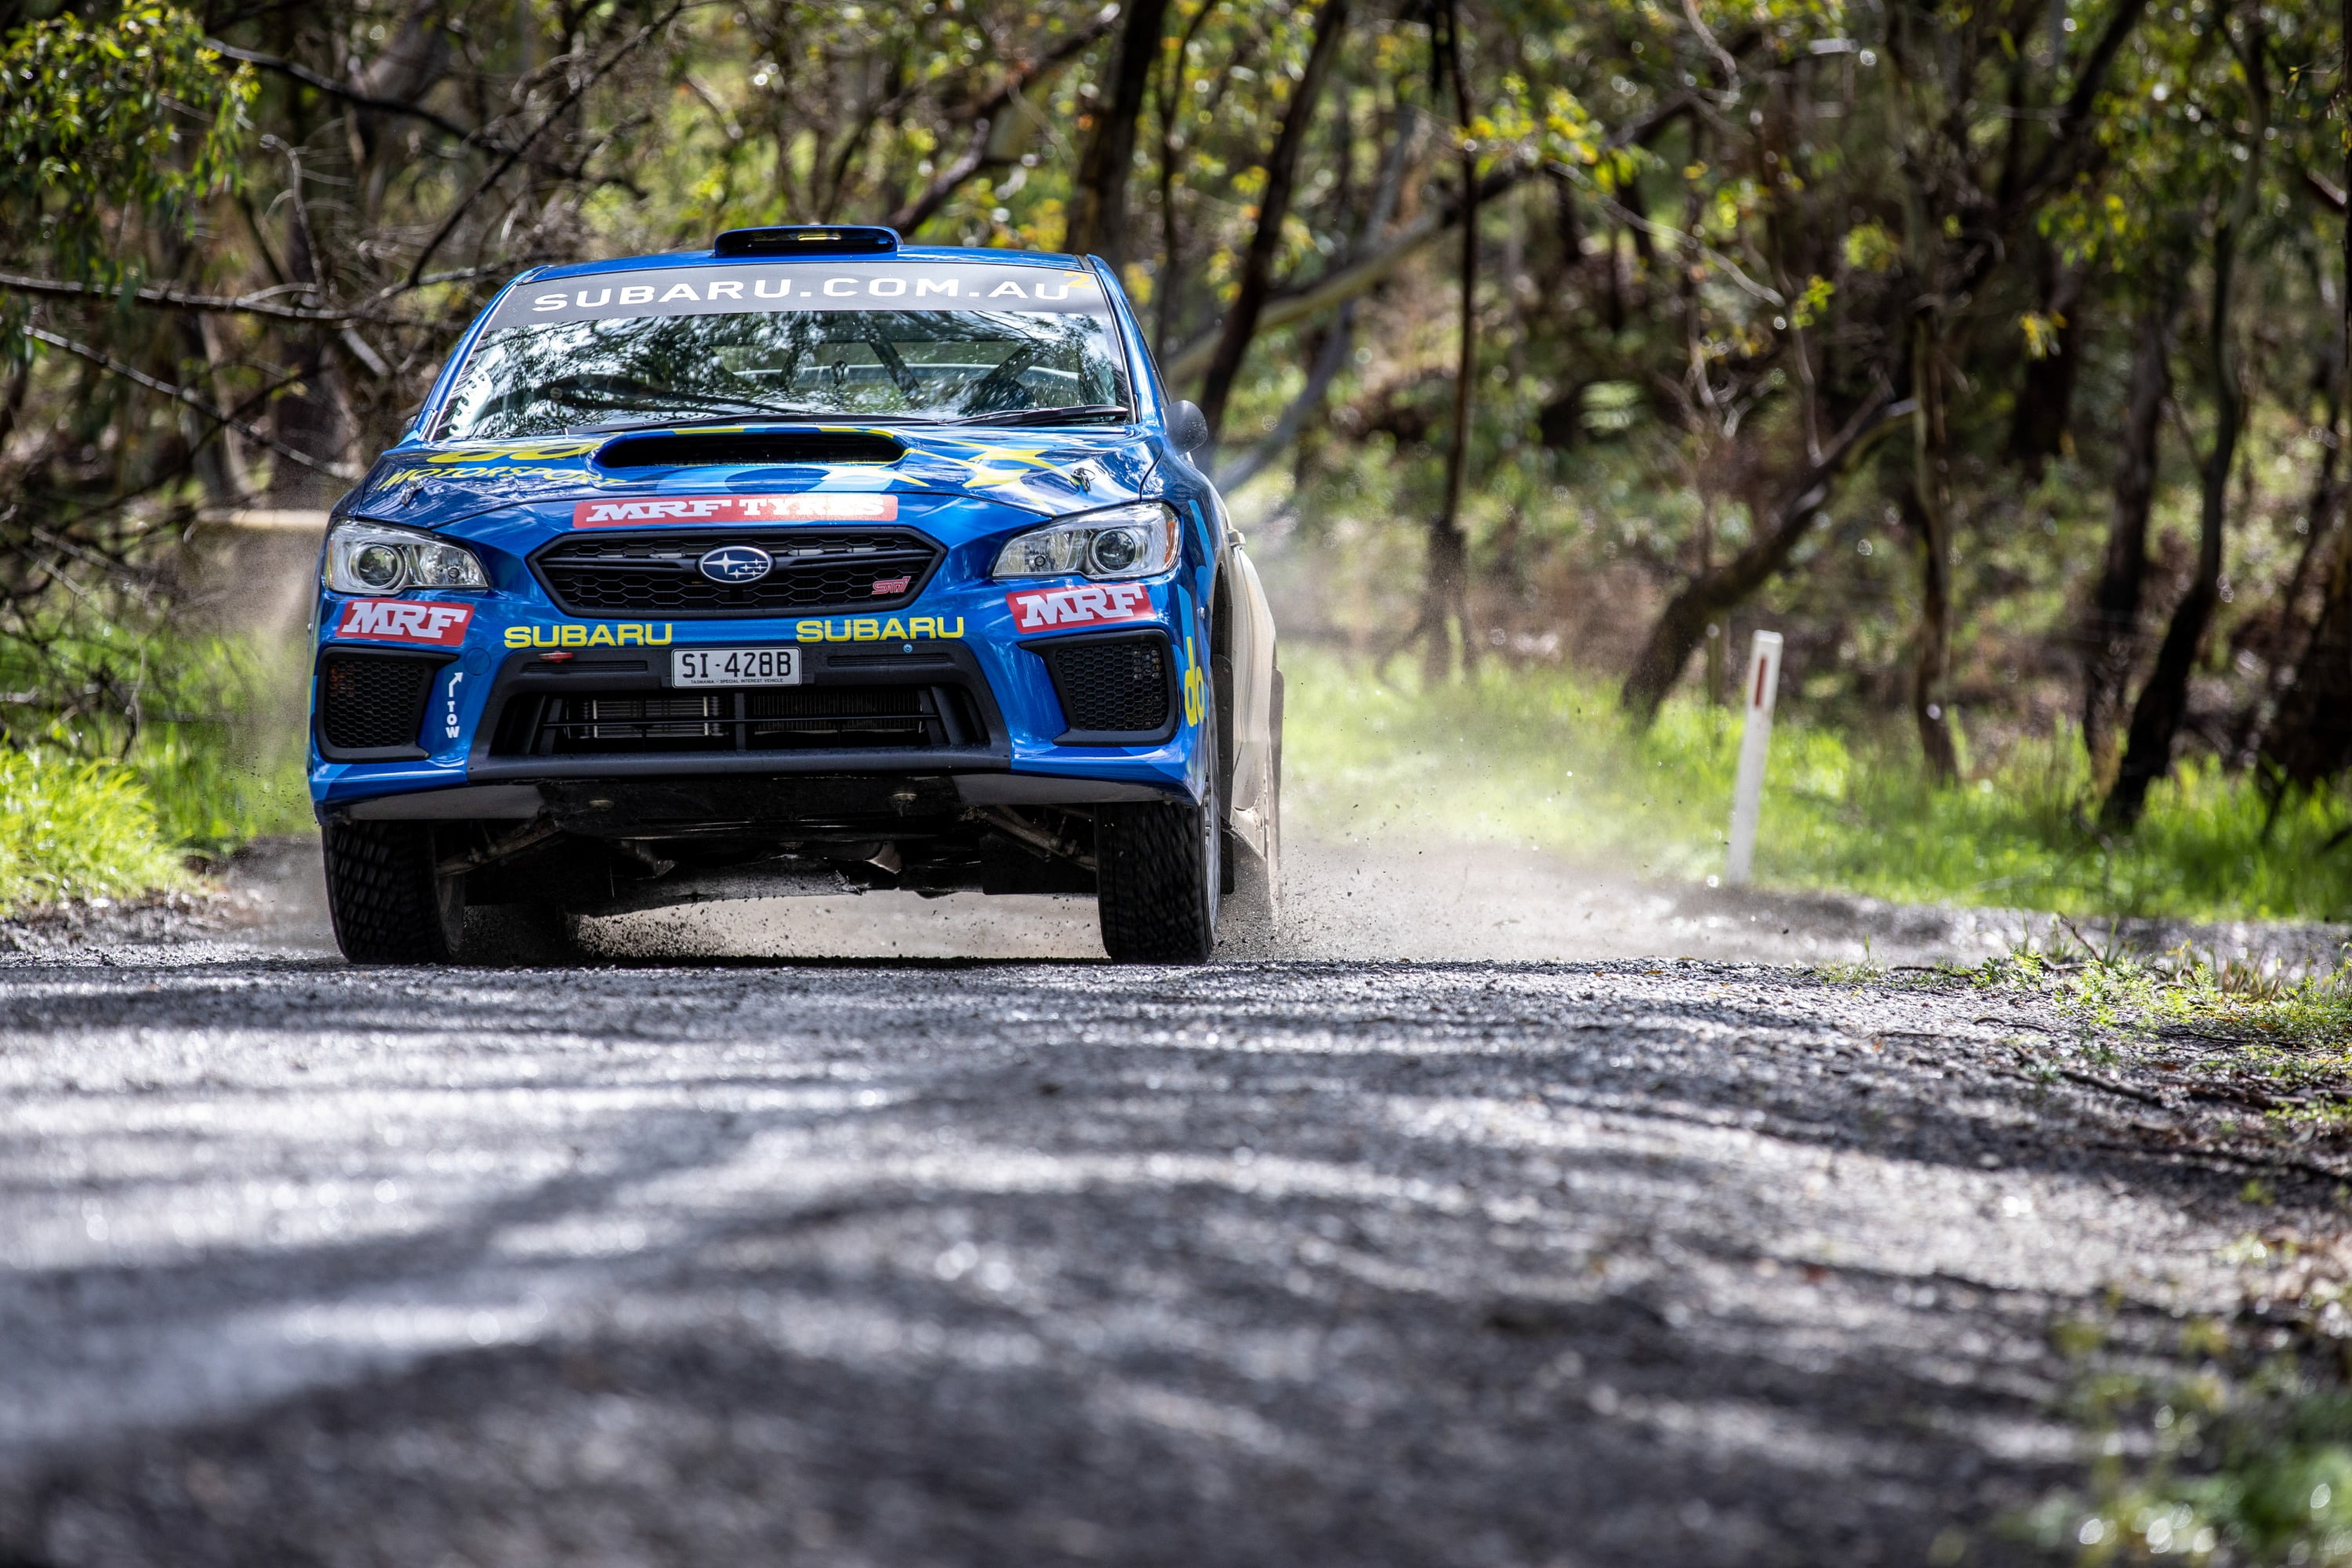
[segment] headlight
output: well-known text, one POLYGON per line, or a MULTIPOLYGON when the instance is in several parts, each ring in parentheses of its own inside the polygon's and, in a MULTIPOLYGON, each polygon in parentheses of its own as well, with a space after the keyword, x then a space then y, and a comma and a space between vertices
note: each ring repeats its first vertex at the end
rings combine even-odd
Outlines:
POLYGON ((1003 545, 992 572, 996 579, 1076 574, 1096 580, 1146 577, 1162 573, 1175 564, 1178 550, 1178 514, 1165 503, 1154 501, 1117 507, 1076 516, 1018 535, 1003 545))
POLYGON ((490 585, 479 560, 465 547, 415 531, 355 519, 339 524, 331 531, 327 543, 322 580, 333 592, 359 595, 383 595, 409 589, 483 590, 490 585))

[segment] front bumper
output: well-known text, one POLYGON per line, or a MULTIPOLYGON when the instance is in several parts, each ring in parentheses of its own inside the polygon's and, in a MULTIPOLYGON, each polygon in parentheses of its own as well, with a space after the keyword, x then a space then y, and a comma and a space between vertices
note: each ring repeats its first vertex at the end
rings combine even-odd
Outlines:
POLYGON ((963 805, 1080 804, 1116 799, 1199 798, 1206 780, 1196 745, 1205 634, 1192 594, 1177 576, 1150 584, 1150 614, 1110 627, 1024 635, 1014 626, 1002 584, 973 584, 950 593, 935 584, 919 604, 893 616, 626 623, 563 617, 525 594, 474 596, 461 645, 425 649, 339 635, 350 600, 330 594, 321 601, 320 653, 406 654, 432 670, 418 742, 394 754, 339 752, 321 730, 314 689, 310 783, 320 818, 496 819, 537 816, 562 784, 597 779, 650 781, 713 777, 919 777, 937 779, 963 805), (670 694, 672 648, 798 646, 806 662, 806 686, 789 690, 893 688, 932 691, 942 719, 925 744, 626 750, 611 752, 531 743, 521 718, 531 704, 569 692, 670 694), (1160 638, 1178 683, 1170 735, 1149 745, 1099 744, 1065 715, 1044 650, 1112 632, 1160 638))

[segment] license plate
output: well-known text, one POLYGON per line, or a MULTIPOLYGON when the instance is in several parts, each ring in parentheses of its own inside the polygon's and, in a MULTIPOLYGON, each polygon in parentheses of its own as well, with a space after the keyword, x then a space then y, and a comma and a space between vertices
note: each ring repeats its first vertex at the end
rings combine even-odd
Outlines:
POLYGON ((798 647, 787 647, 726 648, 676 648, 672 650, 672 685, 677 687, 730 686, 776 686, 802 684, 805 674, 798 647))

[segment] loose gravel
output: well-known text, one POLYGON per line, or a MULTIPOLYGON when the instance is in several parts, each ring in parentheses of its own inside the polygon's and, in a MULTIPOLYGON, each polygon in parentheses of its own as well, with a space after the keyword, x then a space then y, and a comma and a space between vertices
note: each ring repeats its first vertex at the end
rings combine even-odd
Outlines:
POLYGON ((2258 1221, 2235 1196, 2246 1173, 2195 1157, 2188 1117, 2131 1089, 2129 1063, 2067 1079, 2034 1064, 2077 1026, 2029 1003, 1936 985, 1832 984, 1786 968, 1709 962, 1423 963, 1301 960, 1149 971, 1074 962, 712 962, 533 972, 352 970, 313 954, 186 943, 76 947, 0 960, 0 1563, 32 1564, 1903 1564, 2020 1560, 2000 1521, 2083 1468, 2061 1323, 2097 1320, 2117 1339, 2241 1303, 2226 1247, 2258 1221))

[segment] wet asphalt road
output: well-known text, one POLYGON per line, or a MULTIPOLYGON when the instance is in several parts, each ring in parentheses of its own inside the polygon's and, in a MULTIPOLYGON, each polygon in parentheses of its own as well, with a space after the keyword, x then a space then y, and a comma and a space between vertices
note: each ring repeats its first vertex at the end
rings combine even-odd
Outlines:
POLYGON ((2079 1470, 2083 1446, 2058 1409, 2081 1373, 2051 1347, 2058 1321, 2231 1310, 2239 1286, 2217 1253, 2248 1225, 2230 1176, 2177 1163, 2147 1108, 2020 1065, 2070 1027, 2019 1004, 1960 991, 1827 985, 1786 969, 1681 962, 1475 964, 1287 962, 1142 972, 1090 963, 809 963, 534 972, 355 971, 320 957, 193 944, 0 964, 0 1563, 26 1564, 1841 1564, 2018 1561, 1996 1521, 2079 1470))

